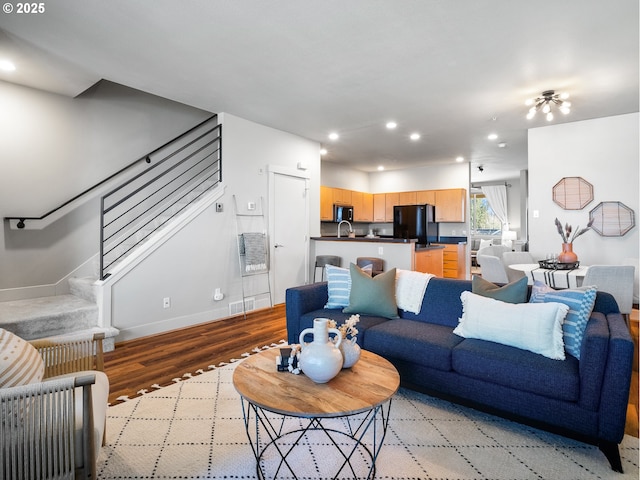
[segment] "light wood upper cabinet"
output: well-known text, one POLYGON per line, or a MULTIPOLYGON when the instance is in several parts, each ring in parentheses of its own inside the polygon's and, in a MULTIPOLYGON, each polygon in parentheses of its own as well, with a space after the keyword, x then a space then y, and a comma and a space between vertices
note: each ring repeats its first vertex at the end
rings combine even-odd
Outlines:
POLYGON ((416 191, 416 205, 422 205, 426 204, 435 205, 435 190, 425 190, 421 191, 416 191))
POLYGON ((374 217, 374 213, 373 194, 353 191, 351 195, 352 205, 354 208, 354 221, 359 222, 372 222, 374 217))
POLYGON ((436 222, 465 222, 466 200, 467 195, 465 189, 448 189, 444 190, 435 190, 436 222))
POLYGON ((397 195, 399 195, 398 204, 396 205, 417 205, 417 199, 416 201, 417 195, 416 197, 417 192, 413 191, 408 191, 410 192, 401 192, 397 195))
POLYGON ((333 221, 333 188, 324 186, 320 186, 320 221, 333 221))
POLYGON ((385 222, 386 198, 386 194, 373 194, 373 222, 385 222))
POLYGON ((333 188, 333 203, 335 204, 351 206, 352 204, 352 191, 344 189, 337 188, 333 188))
POLYGON ((400 205, 400 194, 396 192, 397 193, 385 193, 385 222, 393 222, 394 206, 396 205, 400 205))

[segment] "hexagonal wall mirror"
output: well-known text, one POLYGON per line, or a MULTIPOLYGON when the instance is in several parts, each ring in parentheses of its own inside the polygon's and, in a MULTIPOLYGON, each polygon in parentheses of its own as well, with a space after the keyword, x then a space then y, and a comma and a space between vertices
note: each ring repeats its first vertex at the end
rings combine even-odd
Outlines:
POLYGON ((593 185, 580 177, 563 177, 553 188, 553 201, 566 210, 581 210, 593 200, 593 185))
POLYGON ((635 214, 632 209, 620 202, 610 201, 606 202, 602 202, 589 212, 589 219, 593 220, 592 229, 602 236, 622 236, 635 226, 635 214))

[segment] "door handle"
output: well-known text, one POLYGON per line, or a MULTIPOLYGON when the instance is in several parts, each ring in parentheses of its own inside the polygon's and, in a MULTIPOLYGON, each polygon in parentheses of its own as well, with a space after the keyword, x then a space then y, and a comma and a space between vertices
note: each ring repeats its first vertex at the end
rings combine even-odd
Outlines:
POLYGON ((274 248, 284 247, 284 245, 280 244, 276 244, 275 243, 274 248))

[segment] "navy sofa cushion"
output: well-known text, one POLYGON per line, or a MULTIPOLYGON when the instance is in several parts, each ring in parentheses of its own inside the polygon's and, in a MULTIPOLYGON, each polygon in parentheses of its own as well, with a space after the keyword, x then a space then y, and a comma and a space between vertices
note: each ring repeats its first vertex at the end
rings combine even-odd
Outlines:
POLYGON ((460 294, 464 291, 471 291, 471 281, 453 279, 449 279, 436 277, 430 279, 424 295, 420 312, 418 315, 400 309, 400 317, 411 320, 413 320, 455 328, 462 313, 462 304, 460 298, 460 294))
POLYGON ((452 361, 453 370, 463 375, 485 381, 491 382, 511 388, 530 392, 559 400, 575 402, 579 400, 580 390, 579 361, 573 357, 569 356, 563 361, 555 360, 521 349, 488 341, 475 339, 465 339, 453 348, 452 361))
POLYGON ((367 332, 363 347, 368 350, 387 358, 394 358, 414 362, 429 367, 445 371, 451 371, 451 356, 453 347, 463 339, 452 333, 452 328, 440 325, 427 324, 413 320, 399 319, 393 319, 370 328, 367 332))

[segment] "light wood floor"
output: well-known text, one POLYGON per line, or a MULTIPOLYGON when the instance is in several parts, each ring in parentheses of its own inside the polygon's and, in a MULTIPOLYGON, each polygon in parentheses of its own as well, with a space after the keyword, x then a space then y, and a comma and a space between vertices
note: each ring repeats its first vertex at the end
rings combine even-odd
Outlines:
MULTIPOLYGON (((151 385, 156 384, 163 386, 172 384, 174 378, 183 377, 187 373, 194 373, 201 369, 207 371, 209 365, 218 365, 233 358, 242 358, 242 354, 255 348, 270 345, 286 339, 286 326, 284 305, 280 305, 248 314, 246 319, 241 315, 175 331, 120 343, 114 351, 105 354, 105 369, 110 381, 110 392, 109 401, 113 404, 119 403, 118 398, 122 396, 135 397, 140 390, 152 390, 151 385)), ((631 325, 631 331, 636 347, 633 376, 627 416, 626 433, 638 437, 638 310, 633 311, 631 325)))

